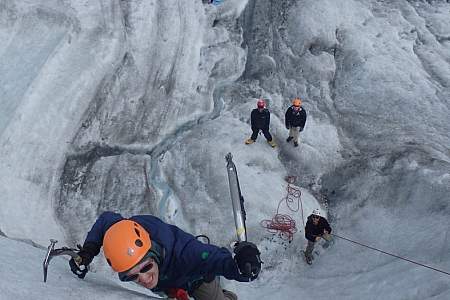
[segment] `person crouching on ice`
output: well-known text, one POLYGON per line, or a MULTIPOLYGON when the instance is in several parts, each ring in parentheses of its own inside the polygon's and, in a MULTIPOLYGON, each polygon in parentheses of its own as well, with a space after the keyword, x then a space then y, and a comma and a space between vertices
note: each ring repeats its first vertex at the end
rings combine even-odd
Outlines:
POLYGON ((234 250, 235 254, 233 259, 231 252, 226 249, 200 242, 192 235, 173 225, 165 223, 156 217, 149 215, 139 215, 126 219, 119 214, 111 212, 104 212, 98 218, 88 233, 82 248, 78 254, 83 260, 78 265, 73 258, 69 263, 73 273, 83 279, 87 272, 87 267, 99 252, 102 245, 106 260, 113 270, 117 272, 121 281, 134 282, 160 295, 165 294, 170 298, 183 299, 189 299, 188 294, 197 300, 237 300, 237 295, 221 288, 217 276, 223 276, 227 279, 246 282, 256 279, 261 269, 260 252, 254 244, 249 242, 239 242, 234 250))
POLYGON ((305 237, 308 241, 308 243, 305 252, 305 257, 308 264, 312 263, 313 256, 312 253, 314 249, 315 243, 320 241, 321 237, 326 240, 326 242, 323 247, 327 248, 333 237, 330 234, 332 230, 328 222, 325 218, 320 215, 319 209, 314 209, 311 215, 307 218, 307 222, 305 228, 305 237))

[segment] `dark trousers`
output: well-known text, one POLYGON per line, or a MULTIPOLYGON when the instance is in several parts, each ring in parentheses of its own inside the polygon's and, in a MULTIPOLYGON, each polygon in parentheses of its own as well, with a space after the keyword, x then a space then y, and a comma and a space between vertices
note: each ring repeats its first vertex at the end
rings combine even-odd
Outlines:
POLYGON ((252 140, 256 141, 259 131, 261 130, 268 142, 272 141, 272 137, 268 129, 266 129, 252 128, 252 132, 253 130, 251 137, 252 140))
MULTIPOLYGON (((312 253, 314 249, 315 243, 308 240, 308 242, 305 253, 305 256, 311 259, 312 259, 312 253)), ((327 248, 329 244, 332 240, 332 236, 330 234, 326 233, 325 233, 319 237, 323 238, 326 242, 323 246, 328 245, 324 248, 327 248)))

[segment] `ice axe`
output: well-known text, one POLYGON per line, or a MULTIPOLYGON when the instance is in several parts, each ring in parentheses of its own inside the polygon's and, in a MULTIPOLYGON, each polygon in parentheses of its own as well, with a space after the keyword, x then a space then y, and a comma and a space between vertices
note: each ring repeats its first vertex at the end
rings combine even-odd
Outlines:
POLYGON ((78 265, 82 262, 82 258, 77 254, 79 250, 71 248, 65 247, 60 248, 56 249, 54 248, 56 243, 58 241, 54 239, 50 239, 50 244, 47 251, 43 264, 44 282, 46 282, 47 278, 48 265, 53 257, 63 255, 67 255, 73 258, 78 265))
MULTIPOLYGON (((225 157, 227 164, 227 171, 229 183, 230 193, 232 204, 237 238, 238 242, 234 244, 235 253, 245 247, 249 246, 247 242, 247 232, 245 223, 246 219, 246 214, 244 206, 244 198, 242 195, 239 183, 236 167, 232 159, 232 154, 228 153, 225 157)), ((246 263, 244 269, 245 273, 252 277, 252 266, 250 263, 246 263)))
POLYGON ((244 206, 244 199, 241 193, 237 172, 236 167, 232 159, 232 154, 228 153, 225 157, 227 164, 227 170, 229 183, 230 193, 232 204, 237 238, 239 242, 243 241, 247 241, 246 225, 245 224, 246 218, 246 214, 244 206))

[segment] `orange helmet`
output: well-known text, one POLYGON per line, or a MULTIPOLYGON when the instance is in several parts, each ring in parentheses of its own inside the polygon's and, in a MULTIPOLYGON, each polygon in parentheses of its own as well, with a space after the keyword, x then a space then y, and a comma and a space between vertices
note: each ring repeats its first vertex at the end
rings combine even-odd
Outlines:
POLYGON ((294 105, 292 106, 300 107, 302 104, 302 100, 299 98, 295 98, 292 103, 294 105))
POLYGON ((143 257, 148 253, 152 245, 149 233, 139 224, 131 220, 121 220, 110 227, 106 232, 103 239, 103 247, 105 258, 114 271, 119 272, 123 272, 130 269, 140 262, 143 257))

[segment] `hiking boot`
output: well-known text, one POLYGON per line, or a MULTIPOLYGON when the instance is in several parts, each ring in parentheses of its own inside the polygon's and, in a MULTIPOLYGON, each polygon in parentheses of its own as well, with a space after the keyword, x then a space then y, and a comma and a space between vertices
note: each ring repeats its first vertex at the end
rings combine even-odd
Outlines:
POLYGON ((248 145, 253 143, 256 141, 250 138, 246 140, 245 143, 246 144, 248 145))
POLYGON ((294 138, 290 136, 286 139, 286 143, 287 141, 288 143, 294 138))
POLYGON ((312 257, 311 255, 307 255, 306 252, 304 252, 305 260, 307 264, 311 265, 312 263, 313 258, 312 257))
POLYGON ((294 147, 298 147, 299 146, 298 142, 295 142, 294 140, 294 147))
POLYGON ((273 148, 277 147, 276 146, 276 144, 272 139, 271 141, 267 141, 269 145, 273 148))

